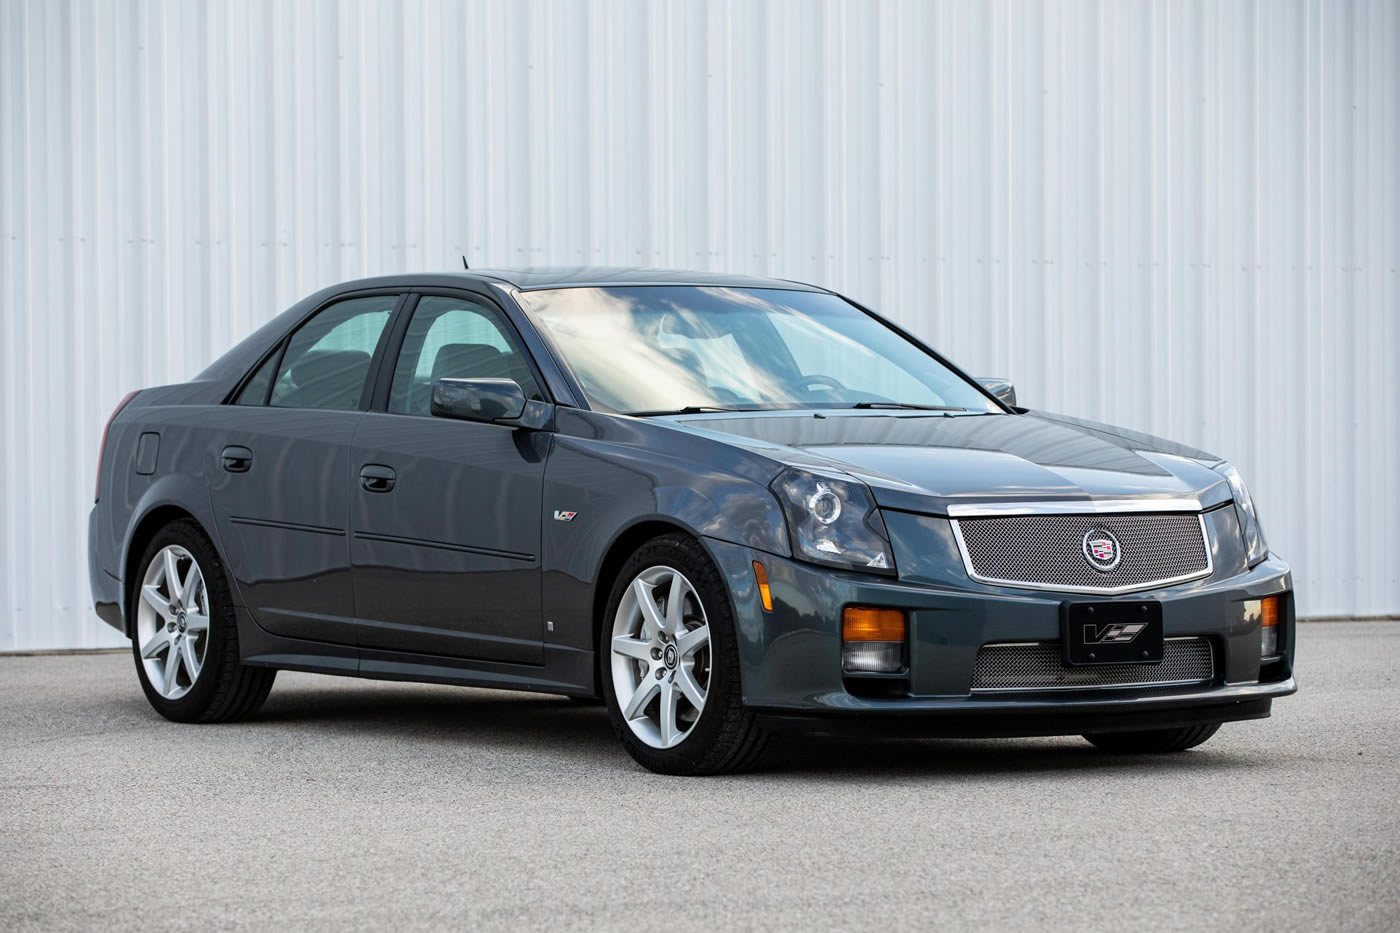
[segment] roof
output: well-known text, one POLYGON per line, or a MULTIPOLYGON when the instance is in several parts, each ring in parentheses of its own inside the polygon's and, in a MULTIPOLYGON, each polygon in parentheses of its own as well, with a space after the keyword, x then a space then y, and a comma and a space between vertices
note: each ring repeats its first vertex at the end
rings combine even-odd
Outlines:
POLYGON ((779 279, 701 271, 631 267, 599 266, 540 266, 471 270, 465 274, 476 274, 505 281, 522 290, 596 285, 613 286, 644 285, 697 285, 818 290, 809 285, 779 279))
POLYGON ((806 284, 778 279, 710 272, 632 267, 590 266, 565 267, 561 266, 538 266, 471 269, 466 271, 430 272, 417 275, 395 275, 360 281, 356 285, 397 285, 467 279, 504 282, 522 290, 591 286, 683 285, 771 288, 808 291, 823 290, 806 284))

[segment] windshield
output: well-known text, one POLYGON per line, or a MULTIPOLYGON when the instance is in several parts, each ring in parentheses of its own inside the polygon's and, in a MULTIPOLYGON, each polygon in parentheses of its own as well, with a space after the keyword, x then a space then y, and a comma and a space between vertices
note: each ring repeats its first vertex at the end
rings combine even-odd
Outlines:
POLYGON ((1001 412, 995 403, 924 351, 872 317, 832 294, 791 290, 685 286, 638 286, 630 287, 579 287, 522 292, 519 297, 537 324, 550 337, 575 374, 592 408, 630 414, 657 413, 705 408, 736 409, 912 406, 983 412, 1001 412))

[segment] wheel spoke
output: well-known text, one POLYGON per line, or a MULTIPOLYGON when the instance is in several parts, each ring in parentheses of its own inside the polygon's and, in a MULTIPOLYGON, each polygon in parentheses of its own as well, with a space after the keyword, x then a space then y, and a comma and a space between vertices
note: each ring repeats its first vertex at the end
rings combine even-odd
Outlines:
POLYGON ((634 595, 643 619, 642 632, 648 639, 655 638, 658 633, 664 629, 664 623, 658 611, 652 589, 639 577, 633 584, 634 595))
POLYGON ((172 642, 171 648, 167 653, 164 666, 161 692, 168 697, 174 691, 177 681, 177 676, 181 653, 172 642))
POLYGON ((164 564, 164 578, 171 603, 180 603, 182 599, 182 592, 179 578, 177 557, 172 549, 168 548, 163 552, 164 564))
POLYGON ((649 642, 626 636, 619 636, 614 638, 612 643, 613 651, 626 657, 642 661, 651 661, 651 648, 649 642))
POLYGON ((201 667, 200 663, 196 656, 193 640, 186 636, 181 643, 182 661, 186 669, 189 679, 192 684, 199 675, 201 667))
POLYGON ((703 710, 705 699, 705 694, 694 678, 692 670, 688 665, 681 665, 676 672, 676 688, 690 703, 696 710, 697 714, 703 710))
POLYGON ((709 633, 707 624, 696 629, 687 631, 676 639, 677 650, 682 658, 687 658, 693 656, 695 652, 709 644, 709 633))
POLYGON ((666 606, 666 617, 665 622, 667 631, 672 634, 677 635, 684 631, 684 616, 685 598, 688 588, 684 578, 679 572, 672 572, 666 606))
POLYGON ((153 585, 142 586, 141 593, 143 599, 157 614, 158 618, 166 620, 169 616, 169 601, 159 593, 157 586, 153 585))
POLYGON ((675 742, 677 735, 677 702, 680 694, 668 679, 661 683, 660 712, 660 730, 663 747, 669 747, 675 742))
POLYGON ((637 687, 623 712, 624 718, 630 720, 635 719, 642 715, 645 707, 658 690, 660 685, 649 674, 637 687))
POLYGON ((608 657, 605 663, 622 716, 633 736, 652 748, 673 749, 685 743, 708 699, 711 664, 706 657, 712 641, 701 593, 682 569, 655 562, 632 578, 614 614, 610 633, 611 651, 602 643, 608 657))
POLYGON ((209 629, 209 617, 201 612, 188 612, 186 616, 187 635, 192 635, 209 629))
POLYGON ((155 633, 141 648, 141 658, 146 659, 154 659, 164 649, 170 645, 170 639, 166 629, 162 626, 155 633))
POLYGON ((181 587, 182 595, 182 604, 187 611, 198 609, 198 596, 203 587, 204 583, 201 570, 196 562, 191 560, 187 575, 181 587))

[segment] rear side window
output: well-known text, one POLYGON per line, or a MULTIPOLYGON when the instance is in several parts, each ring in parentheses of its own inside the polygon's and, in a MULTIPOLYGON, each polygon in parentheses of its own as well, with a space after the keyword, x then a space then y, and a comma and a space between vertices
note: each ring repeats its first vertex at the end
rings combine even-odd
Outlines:
POLYGON ((432 383, 439 378, 507 378, 516 381, 528 399, 542 398, 523 354, 516 345, 506 324, 495 309, 464 299, 431 296, 420 299, 406 333, 393 375, 388 412, 429 416, 432 383))
POLYGON ((354 410, 358 408, 374 352, 397 300, 396 295, 348 299, 328 306, 299 328, 290 338, 272 388, 269 404, 275 407, 332 410, 354 410))

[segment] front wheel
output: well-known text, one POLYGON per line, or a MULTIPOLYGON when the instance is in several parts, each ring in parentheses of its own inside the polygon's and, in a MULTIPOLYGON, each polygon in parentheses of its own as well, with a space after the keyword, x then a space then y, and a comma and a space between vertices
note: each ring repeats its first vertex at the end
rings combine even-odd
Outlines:
POLYGON ((1083 737, 1101 750, 1116 753, 1135 754, 1179 752, 1203 744, 1219 730, 1221 724, 1215 723, 1182 728, 1134 732, 1087 734, 1083 737))
POLYGON ((132 643, 138 678, 150 704, 164 717, 178 722, 213 722, 241 719, 255 712, 264 703, 275 677, 276 670, 246 667, 241 663, 232 600, 221 561, 203 529, 192 520, 181 520, 164 527, 148 546, 139 566, 145 569, 131 595, 132 643))
POLYGON ((680 534, 663 536, 646 543, 625 563, 613 586, 600 636, 604 694, 615 731, 630 754, 642 765, 659 773, 685 775, 729 773, 751 767, 766 746, 767 736, 741 701, 739 664, 733 616, 724 580, 698 542, 680 534))

